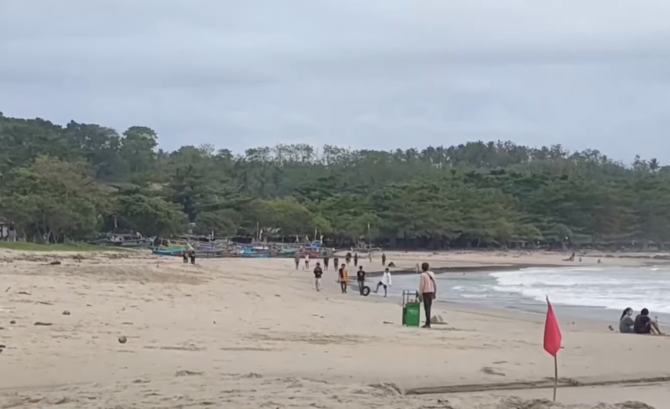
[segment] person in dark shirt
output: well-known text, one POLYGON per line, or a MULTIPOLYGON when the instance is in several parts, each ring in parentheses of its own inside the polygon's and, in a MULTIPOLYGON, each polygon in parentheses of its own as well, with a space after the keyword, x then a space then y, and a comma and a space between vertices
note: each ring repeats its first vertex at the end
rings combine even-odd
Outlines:
POLYGON ((321 267, 320 263, 317 262, 316 266, 313 271, 315 279, 315 286, 317 291, 321 291, 321 280, 323 273, 322 267, 321 267))
POLYGON ((359 291, 362 296, 363 294, 363 289, 365 281, 365 277, 366 273, 363 269, 363 266, 360 266, 358 271, 357 272, 357 282, 359 287, 359 291))
POLYGON ((353 257, 354 262, 354 266, 357 266, 358 264, 358 255, 356 252, 353 257))
POLYGON ((640 314, 635 318, 634 327, 634 332, 638 334, 650 334, 652 331, 652 324, 653 324, 652 320, 649 316, 649 312, 647 308, 643 308, 640 314))
POLYGON ((323 260, 324 264, 324 270, 327 271, 328 271, 329 263, 329 258, 328 256, 324 256, 323 260))
POLYGON ((334 257, 333 262, 333 264, 334 268, 338 269, 339 263, 339 259, 338 257, 334 257))

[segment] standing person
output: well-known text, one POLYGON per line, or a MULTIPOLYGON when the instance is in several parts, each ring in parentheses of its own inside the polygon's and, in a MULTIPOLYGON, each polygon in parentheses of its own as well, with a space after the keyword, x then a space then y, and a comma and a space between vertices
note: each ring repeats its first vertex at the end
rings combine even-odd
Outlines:
POLYGON ((387 288, 391 286, 392 284, 392 280, 390 271, 388 267, 387 267, 383 273, 378 283, 376 288, 375 293, 378 293, 380 287, 383 286, 384 290, 384 297, 388 296, 387 295, 387 288))
POLYGON ((349 265, 351 260, 351 252, 347 252, 345 258, 346 264, 349 265))
POLYGON ((382 253, 381 259, 382 261, 382 265, 385 266, 386 266, 386 257, 385 253, 382 253))
POLYGON ((195 260, 196 256, 195 250, 191 243, 189 242, 187 245, 186 250, 190 259, 191 264, 195 264, 195 260))
POLYGON ((347 272, 345 264, 342 264, 339 270, 339 278, 342 294, 348 293, 347 292, 348 272, 347 272))
POLYGON ((339 259, 336 255, 333 260, 333 266, 337 269, 338 269, 339 263, 339 259))
POLYGON ((320 265, 321 264, 317 262, 316 266, 313 271, 315 279, 315 286, 317 291, 321 291, 321 280, 323 273, 323 271, 320 265))
POLYGON ((294 258, 295 265, 295 269, 297 270, 299 269, 300 259, 300 255, 299 251, 296 250, 294 258))
POLYGON ((309 268, 309 257, 310 259, 309 253, 305 253, 304 264, 305 262, 304 267, 307 271, 309 268))
POLYGON ((426 320, 423 328, 430 328, 431 310, 433 300, 436 298, 436 286, 433 272, 429 270, 429 264, 425 262, 421 264, 421 271, 419 285, 419 293, 422 303, 423 301, 426 320))
POLYGON ((327 271, 328 271, 329 263, 329 256, 327 255, 326 254, 323 258, 324 266, 324 270, 327 271))
POLYGON ((357 272, 357 283, 359 287, 360 296, 361 295, 363 295, 363 289, 365 282, 365 277, 366 273, 363 269, 363 266, 360 266, 358 271, 357 272))
POLYGON ((354 262, 354 266, 357 267, 358 263, 358 255, 356 252, 353 257, 354 262))
POLYGON ((368 255, 369 262, 372 263, 372 252, 373 251, 369 250, 368 255))

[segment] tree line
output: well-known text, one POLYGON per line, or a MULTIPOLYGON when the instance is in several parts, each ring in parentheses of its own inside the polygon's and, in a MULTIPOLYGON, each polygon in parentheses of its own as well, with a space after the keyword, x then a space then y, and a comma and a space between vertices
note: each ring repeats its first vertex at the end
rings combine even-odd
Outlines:
POLYGON ((596 150, 571 152, 558 145, 536 149, 507 142, 471 142, 455 146, 400 150, 354 150, 328 145, 319 148, 303 144, 253 148, 239 155, 210 145, 184 146, 170 153, 159 148, 157 132, 145 126, 133 126, 121 134, 105 126, 73 122, 63 126, 41 119, 10 118, 0 114, 0 217, 11 223, 23 238, 53 242, 81 239, 99 231, 140 232, 146 236, 173 236, 189 232, 216 236, 255 235, 260 230, 273 236, 314 235, 315 231, 329 239, 352 243, 364 238, 387 246, 422 247, 512 246, 527 243, 570 243, 574 245, 662 245, 670 240, 670 167, 660 165, 659 160, 636 157, 630 166, 614 160, 596 150))

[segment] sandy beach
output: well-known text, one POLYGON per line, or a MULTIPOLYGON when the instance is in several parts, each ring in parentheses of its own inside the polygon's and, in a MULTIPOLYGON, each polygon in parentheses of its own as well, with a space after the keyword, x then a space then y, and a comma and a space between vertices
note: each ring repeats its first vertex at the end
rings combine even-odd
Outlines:
MULTIPOLYGON (((184 265, 179 258, 158 258, 141 253, 34 254, 0 250, 0 375, 0 408, 84 407, 89 408, 177 408, 209 406, 231 408, 383 408, 524 409, 561 408, 589 409, 666 407, 670 397, 670 338, 634 336, 610 332, 604 322, 561 320, 564 347, 560 355, 558 405, 551 404, 553 361, 542 349, 543 316, 443 303, 433 308, 447 323, 428 330, 402 327, 399 299, 340 294, 335 271, 325 272, 322 292, 314 291, 312 271, 295 270, 291 259, 202 259, 196 266, 184 265)), ((427 261, 436 267, 487 268, 521 265, 569 265, 564 254, 538 253, 388 253, 398 269, 411 269, 417 262, 427 261)), ((650 258, 621 258, 596 254, 584 258, 583 263, 633 266, 651 262, 650 258)), ((362 259, 368 271, 382 270, 378 256, 370 266, 362 259)))

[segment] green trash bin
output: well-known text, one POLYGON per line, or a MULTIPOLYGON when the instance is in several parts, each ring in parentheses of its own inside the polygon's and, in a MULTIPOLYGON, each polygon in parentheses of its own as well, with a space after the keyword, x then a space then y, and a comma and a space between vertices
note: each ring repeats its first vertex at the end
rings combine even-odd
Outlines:
POLYGON ((420 304, 418 294, 416 291, 403 291, 402 318, 402 326, 409 326, 418 327, 420 324, 420 304))

